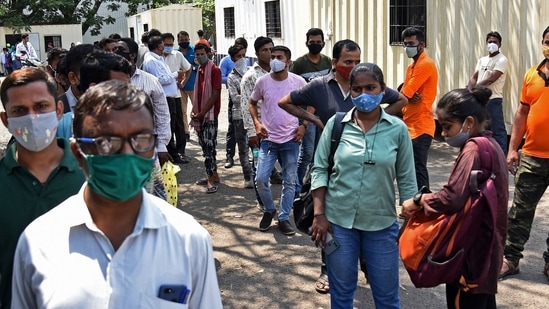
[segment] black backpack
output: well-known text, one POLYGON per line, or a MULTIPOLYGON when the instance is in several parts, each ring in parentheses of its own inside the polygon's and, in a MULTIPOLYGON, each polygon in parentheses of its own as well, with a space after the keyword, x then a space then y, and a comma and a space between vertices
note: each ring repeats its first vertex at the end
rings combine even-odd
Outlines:
MULTIPOLYGON (((293 214, 296 227, 302 232, 308 234, 314 218, 314 210, 312 193, 311 188, 311 178, 312 162, 308 167, 305 175, 303 179, 303 184, 300 192, 297 198, 293 202, 293 214)), ((329 158, 328 177, 329 177, 333 170, 334 162, 334 156, 340 141, 342 135, 344 124, 342 121, 347 112, 336 112, 335 119, 331 135, 331 145, 329 158)))

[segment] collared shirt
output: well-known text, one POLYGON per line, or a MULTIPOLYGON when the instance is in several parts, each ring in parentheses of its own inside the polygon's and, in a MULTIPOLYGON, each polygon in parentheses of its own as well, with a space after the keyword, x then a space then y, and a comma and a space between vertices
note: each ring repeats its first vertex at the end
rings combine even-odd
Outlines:
POLYGON ((240 86, 242 78, 242 75, 234 68, 227 78, 227 84, 229 96, 233 103, 232 112, 233 120, 242 120, 241 95, 241 90, 240 86))
POLYGON ((113 248, 108 238, 94 223, 84 199, 85 183, 80 192, 67 200, 50 212, 31 223, 22 235, 17 248, 14 266, 14 308, 204 308, 213 309, 222 308, 221 298, 216 275, 211 238, 207 231, 190 215, 143 191, 143 198, 134 229, 117 250, 113 248), (176 304, 158 297, 161 285, 183 285, 191 291, 186 305, 176 304))
POLYGON ((17 44, 16 49, 16 56, 19 57, 24 60, 28 58, 29 57, 34 58, 38 58, 37 54, 35 50, 30 42, 25 43, 21 42, 17 44), (27 53, 25 54, 21 53, 23 52, 27 53))
POLYGON ((542 69, 548 60, 544 59, 539 65, 531 67, 526 73, 523 80, 520 99, 521 104, 529 105, 529 110, 526 121, 526 128, 525 143, 522 149, 522 153, 535 157, 545 159, 549 159, 549 144, 547 141, 547 136, 549 132, 549 72, 543 73, 542 69))
MULTIPOLYGON (((249 101, 257 80, 260 77, 270 72, 264 70, 256 61, 251 68, 247 71, 242 78, 241 85, 241 103, 242 115, 244 122, 244 126, 247 131, 249 137, 256 137, 255 127, 249 111, 249 101)), ((261 118, 261 105, 262 101, 258 101, 258 105, 257 103, 259 117, 261 118)))
MULTIPOLYGON (((181 52, 174 50, 169 54, 168 55, 164 54, 163 54, 165 62, 172 73, 173 75, 175 72, 175 78, 177 78, 177 71, 181 70, 182 71, 187 72, 190 68, 191 70, 191 65, 183 55, 181 52)), ((178 91, 176 96, 174 97, 178 98, 181 97, 181 93, 178 91)))
MULTIPOLYGON (((354 107, 350 95, 344 96, 338 83, 335 79, 333 72, 329 74, 315 79, 300 89, 290 93, 292 104, 302 106, 311 106, 315 108, 315 114, 319 116, 320 120, 325 124, 336 112, 346 112, 350 110, 354 107)), ((387 87, 382 98, 382 103, 392 104, 398 101, 399 93, 391 88, 387 87)))
POLYGON ((71 89, 70 85, 65 93, 67 98, 67 101, 72 112, 73 110, 74 112, 74 108, 77 103, 78 100, 72 91, 72 87, 71 89))
POLYGON ((131 83, 141 89, 151 97, 153 105, 154 120, 155 124, 155 130, 157 135, 157 152, 167 152, 166 145, 169 143, 171 136, 170 117, 169 110, 165 94, 161 84, 155 76, 137 68, 131 79, 131 83))
POLYGON ((331 58, 323 54, 320 54, 320 59, 318 63, 313 63, 309 58, 307 53, 294 61, 290 67, 290 71, 304 78, 308 83, 318 77, 326 75, 330 73, 332 68, 331 58))
MULTIPOLYGON (((5 157, 0 160, 0 218, 0 301, 3 307, 9 308, 10 301, 13 259, 18 239, 25 227, 38 217, 56 206, 69 197, 76 193, 84 182, 85 178, 70 150, 69 141, 62 139, 57 139, 57 144, 63 149, 64 154, 60 163, 50 174, 45 184, 41 184, 39 180, 24 167, 19 164, 16 158, 16 142, 7 149, 5 157)), ((12 308, 22 308, 16 306, 12 308)))
POLYGON ((142 69, 147 72, 157 77, 164 90, 166 97, 175 97, 179 93, 176 81, 177 73, 172 73, 170 69, 165 62, 163 57, 158 55, 154 52, 150 52, 145 54, 142 69))
POLYGON ((282 144, 292 140, 295 136, 295 131, 298 126, 298 118, 288 113, 277 105, 279 100, 287 94, 302 87, 306 84, 305 80, 298 75, 287 71, 288 76, 283 80, 276 80, 269 74, 263 76, 258 79, 250 98, 254 101, 262 100, 262 114, 261 123, 270 134, 264 139, 278 144, 282 144))
POLYGON ((412 197, 417 192, 412 145, 406 125, 398 118, 387 114, 382 109, 379 121, 365 134, 359 126, 352 120, 354 108, 343 117, 343 132, 337 149, 334 156, 334 165, 333 172, 328 179, 328 157, 330 153, 331 137, 335 116, 330 118, 323 131, 316 149, 311 181, 312 190, 322 187, 327 187, 325 198, 325 215, 329 221, 348 229, 354 228, 365 231, 377 231, 386 228, 396 221, 395 193, 394 182, 397 179, 400 203, 412 197), (372 161, 376 164, 365 164, 372 161))
POLYGON ((408 66, 405 79, 401 91, 407 98, 412 98, 417 91, 421 95, 421 99, 417 103, 410 102, 402 109, 403 119, 407 126, 412 140, 424 134, 434 137, 436 125, 434 120, 433 105, 437 92, 438 72, 435 62, 428 56, 425 51, 415 61, 408 66))

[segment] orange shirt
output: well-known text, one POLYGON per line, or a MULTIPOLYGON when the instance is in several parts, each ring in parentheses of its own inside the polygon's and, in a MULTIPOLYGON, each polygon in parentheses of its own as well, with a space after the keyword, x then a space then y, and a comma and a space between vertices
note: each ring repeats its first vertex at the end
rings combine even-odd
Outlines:
POLYGON ((427 134, 434 138, 435 128, 434 116, 432 108, 436 95, 437 91, 438 73, 437 68, 433 60, 424 52, 418 58, 418 59, 408 66, 406 73, 406 77, 401 91, 406 97, 411 98, 417 92, 421 94, 422 98, 418 103, 409 102, 402 110, 403 114, 403 119, 407 126, 412 140, 420 136, 420 135, 427 134))
POLYGON ((206 39, 202 38, 200 39, 199 39, 195 42, 195 46, 199 44, 204 44, 208 46, 209 47, 211 47, 210 43, 206 39))
POLYGON ((523 81, 520 100, 522 104, 527 104, 530 108, 526 122, 526 132, 525 143, 522 149, 522 153, 539 158, 549 159, 549 144, 547 136, 549 135, 549 80, 546 82, 539 74, 539 70, 548 60, 544 60, 540 65, 531 67, 526 73, 523 81))

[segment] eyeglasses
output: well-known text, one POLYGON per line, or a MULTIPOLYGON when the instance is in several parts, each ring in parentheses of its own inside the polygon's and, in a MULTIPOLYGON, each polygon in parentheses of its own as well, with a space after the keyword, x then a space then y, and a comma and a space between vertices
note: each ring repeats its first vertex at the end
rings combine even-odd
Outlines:
POLYGON ((150 151, 155 147, 157 135, 150 133, 140 134, 136 134, 128 137, 108 136, 102 136, 93 138, 91 137, 79 137, 74 139, 79 143, 80 148, 84 153, 89 154, 98 153, 99 155, 106 156, 120 152, 128 139, 132 149, 137 153, 144 153, 150 151), (91 148, 90 145, 95 145, 95 149, 91 148))

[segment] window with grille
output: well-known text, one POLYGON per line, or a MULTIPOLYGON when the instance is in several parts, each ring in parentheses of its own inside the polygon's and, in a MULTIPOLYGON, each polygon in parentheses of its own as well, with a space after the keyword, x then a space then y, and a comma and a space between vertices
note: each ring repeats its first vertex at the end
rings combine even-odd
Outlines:
POLYGON ((281 30, 280 7, 280 0, 272 1, 265 2, 266 27, 266 33, 267 37, 274 38, 281 38, 281 30))
POLYGON ((47 48, 49 43, 52 43, 52 46, 55 47, 62 47, 62 43, 61 36, 59 35, 47 35, 45 36, 44 37, 44 46, 46 46, 46 52, 48 52, 47 48))
POLYGON ((426 0, 391 0, 390 3, 390 45, 403 45, 401 35, 403 30, 411 26, 417 27, 427 34, 426 29, 426 0))
POLYGON ((230 7, 228 8, 224 8, 224 25, 225 37, 228 38, 234 38, 235 36, 235 22, 234 11, 234 7, 230 7))

